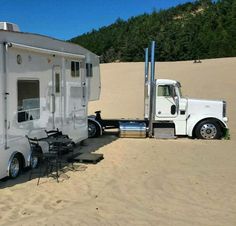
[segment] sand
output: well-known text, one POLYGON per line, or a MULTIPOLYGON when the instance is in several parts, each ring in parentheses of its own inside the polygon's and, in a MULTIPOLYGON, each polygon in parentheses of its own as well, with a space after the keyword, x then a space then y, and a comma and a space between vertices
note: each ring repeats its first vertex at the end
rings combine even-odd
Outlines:
MULTIPOLYGON (((105 159, 95 165, 79 165, 78 171, 66 173, 71 177, 63 180, 59 183, 52 179, 43 178, 38 186, 36 186, 37 180, 28 181, 28 176, 27 172, 17 179, 0 182, 0 225, 122 225, 209 226, 231 226, 236 225, 236 120, 235 94, 236 80, 235 76, 236 66, 236 58, 228 58, 224 59, 203 60, 201 64, 194 64, 193 61, 156 63, 156 74, 158 78, 167 78, 179 80, 182 84, 184 95, 189 97, 217 99, 225 99, 228 104, 228 112, 231 140, 204 141, 181 138, 174 140, 134 139, 120 139, 114 135, 108 134, 100 138, 92 139, 85 142, 89 145, 81 148, 104 154, 105 159)), ((116 63, 101 65, 102 85, 101 101, 90 103, 89 113, 101 109, 105 118, 143 118, 143 63, 116 63)))

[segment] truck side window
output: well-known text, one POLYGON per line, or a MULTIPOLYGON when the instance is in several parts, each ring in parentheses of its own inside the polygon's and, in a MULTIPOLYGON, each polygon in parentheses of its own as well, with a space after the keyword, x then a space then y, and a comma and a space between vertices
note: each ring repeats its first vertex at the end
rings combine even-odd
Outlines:
POLYGON ((72 61, 71 62, 71 76, 74 77, 79 77, 80 75, 80 62, 72 61))
POLYGON ((86 63, 86 76, 88 77, 92 77, 93 75, 93 65, 90 63, 86 63))
POLYGON ((22 122, 32 120, 39 119, 40 117, 40 103, 39 84, 39 80, 18 80, 17 83, 17 104, 18 118, 18 122, 22 122))
POLYGON ((157 96, 164 96, 168 97, 171 96, 171 87, 168 85, 159 85, 158 88, 157 96))

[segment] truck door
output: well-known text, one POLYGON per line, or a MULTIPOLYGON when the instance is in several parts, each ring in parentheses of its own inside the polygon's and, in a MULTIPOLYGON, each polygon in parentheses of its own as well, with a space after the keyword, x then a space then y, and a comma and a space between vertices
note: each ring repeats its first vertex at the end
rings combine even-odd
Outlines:
POLYGON ((53 127, 55 128, 59 128, 62 126, 63 120, 63 99, 61 89, 62 91, 62 84, 61 71, 61 67, 59 66, 53 66, 52 81, 52 94, 50 95, 54 96, 54 105, 55 107, 53 115, 53 127))
POLYGON ((176 103, 177 99, 175 99, 176 96, 175 91, 175 87, 172 85, 159 85, 157 86, 156 95, 156 117, 161 118, 170 118, 177 117, 177 108, 176 103))

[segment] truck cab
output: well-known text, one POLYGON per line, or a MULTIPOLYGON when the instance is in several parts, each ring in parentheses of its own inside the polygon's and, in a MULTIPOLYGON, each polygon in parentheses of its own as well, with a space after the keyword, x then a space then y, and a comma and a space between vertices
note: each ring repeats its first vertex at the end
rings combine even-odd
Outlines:
POLYGON ((166 125, 170 125, 174 130, 174 134, 178 136, 181 135, 186 135, 190 137, 194 137, 202 139, 217 139, 221 138, 224 134, 227 128, 226 121, 227 123, 226 110, 226 102, 221 100, 206 100, 187 98, 182 96, 181 85, 178 81, 166 79, 156 79, 155 82, 154 100, 155 104, 154 108, 155 112, 153 122, 153 127, 159 127, 156 125, 162 124, 162 128, 166 125))

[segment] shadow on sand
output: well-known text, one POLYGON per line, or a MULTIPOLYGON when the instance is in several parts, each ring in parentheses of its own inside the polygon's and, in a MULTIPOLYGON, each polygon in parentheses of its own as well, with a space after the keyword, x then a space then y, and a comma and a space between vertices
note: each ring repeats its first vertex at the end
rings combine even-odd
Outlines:
POLYGON ((105 134, 101 136, 96 138, 92 138, 88 139, 83 142, 82 143, 78 148, 75 148, 75 153, 81 153, 79 154, 86 153, 90 153, 95 152, 102 147, 109 144, 118 139, 118 135, 117 132, 115 132, 107 131, 103 133, 105 134))
MULTIPOLYGON (((81 144, 77 144, 74 150, 74 156, 78 156, 79 154, 86 153, 90 153, 95 152, 102 147, 109 144, 118 139, 117 132, 107 132, 102 136, 97 138, 93 138, 85 140, 86 141, 81 142, 81 144)), ((7 178, 7 177, 0 180, 0 189, 2 189, 10 187, 27 182, 29 179, 30 169, 25 169, 24 168, 20 176, 14 179, 7 178)), ((84 164, 78 164, 76 163, 77 168, 76 171, 81 171, 86 170, 87 167, 84 167, 84 164)), ((32 179, 37 178, 38 174, 35 174, 32 179)), ((68 158, 67 154, 66 156, 65 154, 65 158, 68 158)), ((69 165, 71 163, 68 163, 68 167, 69 165)))

